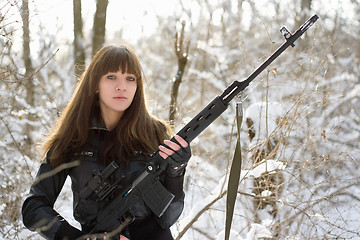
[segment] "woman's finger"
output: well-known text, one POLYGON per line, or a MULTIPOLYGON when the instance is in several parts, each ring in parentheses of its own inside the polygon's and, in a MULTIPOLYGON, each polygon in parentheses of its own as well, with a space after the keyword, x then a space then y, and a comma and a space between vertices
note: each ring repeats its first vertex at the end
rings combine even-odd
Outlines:
POLYGON ((177 142, 177 143, 173 141, 168 140, 164 140, 164 144, 165 144, 171 148, 172 150, 177 151, 182 147, 186 148, 188 145, 188 144, 183 138, 178 135, 175 135, 174 137, 177 142))
POLYGON ((188 144, 183 138, 178 135, 175 135, 174 137, 178 142, 178 144, 179 142, 181 146, 185 148, 189 145, 188 144))
MULTIPOLYGON (((159 152, 159 155, 164 159, 165 159, 169 156, 160 150, 159 152)), ((160 147, 158 148, 160 149, 160 147)))
POLYGON ((174 142, 169 140, 164 140, 164 144, 168 146, 170 148, 175 151, 179 150, 181 147, 181 146, 174 142))
POLYGON ((168 140, 164 140, 164 145, 168 146, 167 147, 160 145, 159 148, 159 155, 164 159, 174 154, 175 151, 180 152, 182 148, 186 148, 189 144, 181 137, 177 135, 174 136, 174 137, 177 142, 178 143, 168 140))
POLYGON ((164 146, 160 145, 159 148, 160 151, 168 155, 172 155, 174 152, 174 151, 164 146))

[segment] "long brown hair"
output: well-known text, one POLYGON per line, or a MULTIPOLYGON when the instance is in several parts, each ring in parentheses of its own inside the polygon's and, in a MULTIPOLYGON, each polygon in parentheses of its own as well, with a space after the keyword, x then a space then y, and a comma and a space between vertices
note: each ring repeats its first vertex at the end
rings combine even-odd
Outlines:
POLYGON ((86 142, 89 136, 89 130, 92 118, 101 119, 98 100, 96 92, 100 78, 109 72, 116 72, 120 70, 136 75, 137 89, 131 105, 125 111, 117 125, 111 132, 114 138, 110 141, 106 143, 107 147, 101 158, 101 162, 105 164, 110 161, 108 156, 112 156, 116 155, 120 161, 126 164, 136 151, 145 154, 150 154, 156 150, 159 144, 159 141, 163 141, 171 131, 168 125, 164 122, 151 115, 146 108, 144 88, 144 74, 139 61, 134 52, 128 46, 117 46, 111 45, 102 48, 96 53, 88 67, 83 74, 78 83, 72 98, 65 108, 56 124, 42 145, 42 147, 45 153, 51 150, 50 162, 53 167, 72 160, 64 158, 70 152, 74 149, 81 148, 86 142))

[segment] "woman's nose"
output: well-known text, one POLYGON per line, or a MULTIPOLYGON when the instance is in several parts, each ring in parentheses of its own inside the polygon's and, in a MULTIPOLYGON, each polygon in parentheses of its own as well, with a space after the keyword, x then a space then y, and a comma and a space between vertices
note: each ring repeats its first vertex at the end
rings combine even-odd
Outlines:
POLYGON ((118 91, 126 90, 126 81, 120 80, 117 82, 116 89, 118 91))

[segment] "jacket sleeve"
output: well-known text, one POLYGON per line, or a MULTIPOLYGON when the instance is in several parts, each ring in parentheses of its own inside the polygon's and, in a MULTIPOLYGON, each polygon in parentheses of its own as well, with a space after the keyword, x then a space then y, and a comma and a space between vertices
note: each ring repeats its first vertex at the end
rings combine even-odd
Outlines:
POLYGON ((56 233, 61 225, 68 224, 53 208, 55 202, 64 184, 68 174, 66 170, 63 170, 50 176, 44 178, 45 174, 53 170, 50 164, 47 156, 46 160, 40 166, 34 183, 31 187, 30 192, 23 204, 22 209, 23 223, 29 230, 38 232, 47 239, 55 239, 56 233))
POLYGON ((184 174, 180 176, 176 177, 170 177, 165 174, 163 174, 162 179, 163 184, 166 189, 170 192, 175 195, 174 199, 165 212, 160 218, 156 218, 161 227, 165 229, 170 227, 177 221, 181 214, 183 210, 184 206, 184 202, 185 194, 183 190, 184 174))

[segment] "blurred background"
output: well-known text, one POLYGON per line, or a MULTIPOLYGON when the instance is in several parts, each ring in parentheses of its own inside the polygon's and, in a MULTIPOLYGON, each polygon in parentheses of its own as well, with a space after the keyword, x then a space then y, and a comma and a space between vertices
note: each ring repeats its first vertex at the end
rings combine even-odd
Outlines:
MULTIPOLYGON (((96 51, 104 45, 126 43, 133 47, 139 57, 147 80, 146 89, 149 111, 155 115, 172 123, 176 132, 235 80, 242 81, 285 41, 279 30, 284 24, 292 33, 315 13, 321 18, 311 28, 250 84, 240 96, 245 114, 240 135, 241 139, 243 162, 232 228, 232 239, 360 239, 360 46, 360 0, 260 0, 164 0, 158 1, 82 0, 0 0, 0 213, 0 239, 42 239, 38 235, 27 230, 22 224, 20 211, 22 203, 34 178, 41 160, 41 154, 37 149, 37 144, 52 127, 72 94, 76 82, 96 51)), ((187 169, 185 182, 186 202, 184 212, 172 230, 175 239, 223 239, 225 220, 226 181, 236 142, 235 115, 235 99, 228 109, 192 143, 193 156, 187 169)), ((72 195, 68 181, 55 207, 70 222, 79 228, 72 216, 72 195)))

